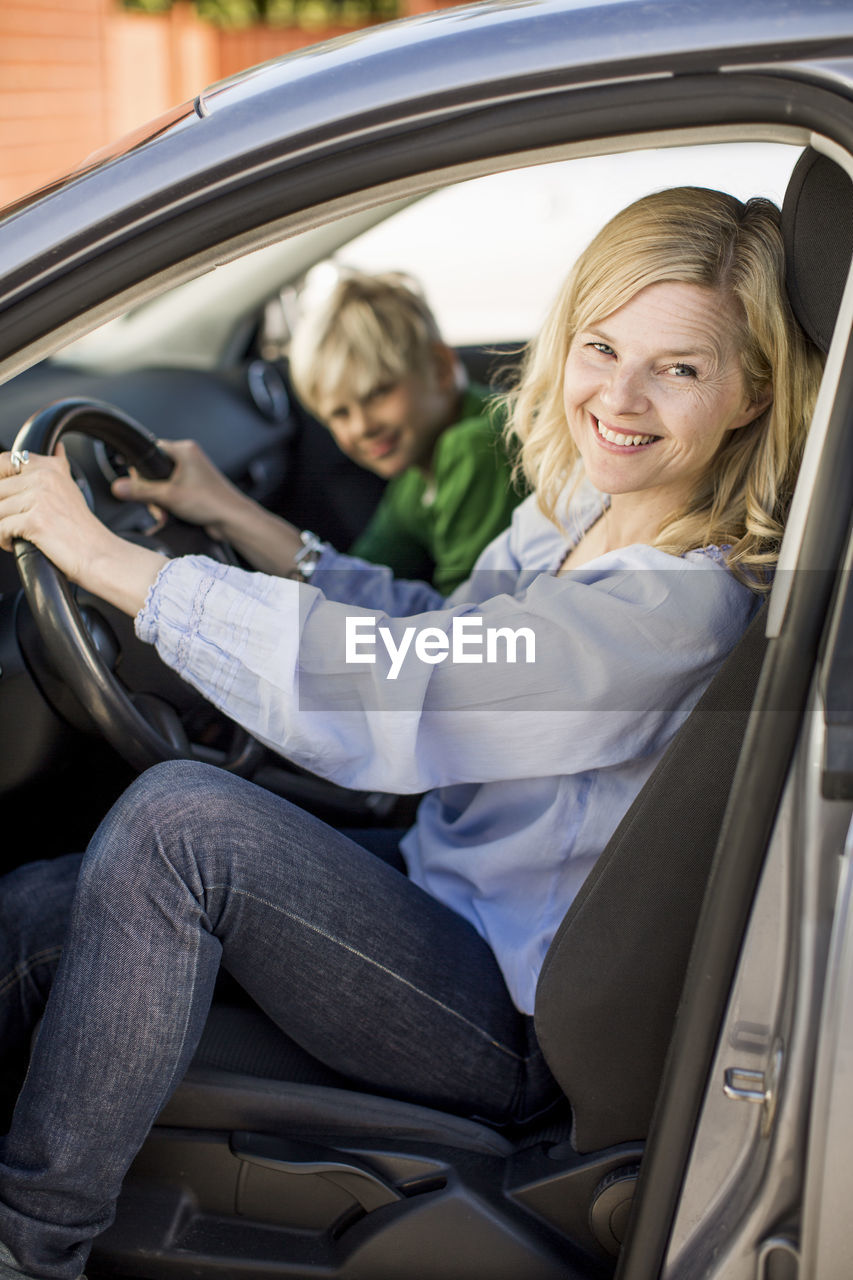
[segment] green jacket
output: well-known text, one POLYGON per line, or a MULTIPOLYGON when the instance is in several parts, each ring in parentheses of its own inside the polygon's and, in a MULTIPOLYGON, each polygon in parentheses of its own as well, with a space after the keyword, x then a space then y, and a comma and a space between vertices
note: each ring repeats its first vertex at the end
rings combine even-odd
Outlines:
POLYGON ((369 524, 350 548, 351 553, 373 563, 388 565, 397 577, 430 580, 445 596, 467 578, 481 550, 509 524, 513 510, 525 495, 510 482, 511 466, 501 439, 501 429, 486 404, 488 393, 480 387, 469 387, 464 394, 460 420, 443 431, 436 443, 430 480, 415 466, 390 481, 369 524))

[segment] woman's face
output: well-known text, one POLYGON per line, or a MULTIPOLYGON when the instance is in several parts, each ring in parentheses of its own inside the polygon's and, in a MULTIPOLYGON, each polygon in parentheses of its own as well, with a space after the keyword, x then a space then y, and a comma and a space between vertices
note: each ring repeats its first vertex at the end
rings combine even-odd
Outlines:
POLYGON ((591 482, 603 492, 613 495, 641 494, 650 510, 664 515, 681 505, 710 466, 727 433, 752 421, 765 406, 751 403, 746 393, 736 340, 740 320, 734 298, 722 291, 679 282, 662 282, 644 288, 622 307, 578 333, 572 341, 564 369, 563 398, 567 421, 591 482))

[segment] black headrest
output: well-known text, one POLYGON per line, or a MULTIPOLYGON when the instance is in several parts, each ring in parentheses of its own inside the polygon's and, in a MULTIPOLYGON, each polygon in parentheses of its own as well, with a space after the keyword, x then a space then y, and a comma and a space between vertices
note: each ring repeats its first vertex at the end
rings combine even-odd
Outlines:
POLYGON ((782 227, 786 258, 787 287, 793 310, 804 330, 825 353, 828 349, 853 252, 853 182, 837 164, 815 150, 806 149, 793 170, 783 202, 782 227))

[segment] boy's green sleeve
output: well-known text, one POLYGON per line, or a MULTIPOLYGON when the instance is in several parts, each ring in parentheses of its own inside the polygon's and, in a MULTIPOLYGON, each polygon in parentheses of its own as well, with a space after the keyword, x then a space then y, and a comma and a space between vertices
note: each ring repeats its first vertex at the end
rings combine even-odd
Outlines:
POLYGON ((396 577, 430 581, 433 571, 433 563, 425 543, 427 536, 425 529, 420 537, 415 536, 401 516, 403 511, 408 511, 408 522, 419 509, 423 483, 417 475, 407 473, 389 483, 367 526, 351 546, 350 553, 372 563, 390 566, 396 577))
POLYGON ((441 436, 436 464, 436 496, 433 511, 434 586, 447 595, 468 577, 482 549, 509 525, 513 510, 525 495, 511 481, 511 465, 499 433, 486 416, 462 422, 441 436))

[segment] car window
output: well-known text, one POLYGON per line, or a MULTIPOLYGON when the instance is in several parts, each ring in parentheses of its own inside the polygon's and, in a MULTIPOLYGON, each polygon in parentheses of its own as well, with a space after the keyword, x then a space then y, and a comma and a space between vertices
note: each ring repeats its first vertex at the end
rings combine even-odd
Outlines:
POLYGON ((660 188, 682 184, 719 187, 741 198, 763 194, 781 204, 788 178, 801 150, 797 147, 779 144, 735 143, 723 145, 665 148, 555 162, 482 177, 436 191, 353 239, 312 272, 307 284, 311 294, 321 292, 334 279, 341 265, 368 271, 402 270, 421 281, 447 341, 459 345, 527 339, 538 330, 552 296, 579 252, 614 213, 642 195, 660 188))
POLYGON ((575 258, 597 231, 617 210, 647 192, 681 184, 716 186, 738 196, 765 195, 780 203, 801 148, 782 143, 736 143, 650 149, 537 164, 459 182, 418 198, 414 195, 359 211, 246 254, 161 293, 63 347, 61 362, 90 368, 124 370, 158 364, 216 369, 246 350, 239 340, 260 323, 259 351, 270 359, 286 352, 289 333, 299 313, 330 288, 342 268, 403 271, 420 281, 447 341, 458 346, 527 341, 538 330, 553 295, 575 258))

